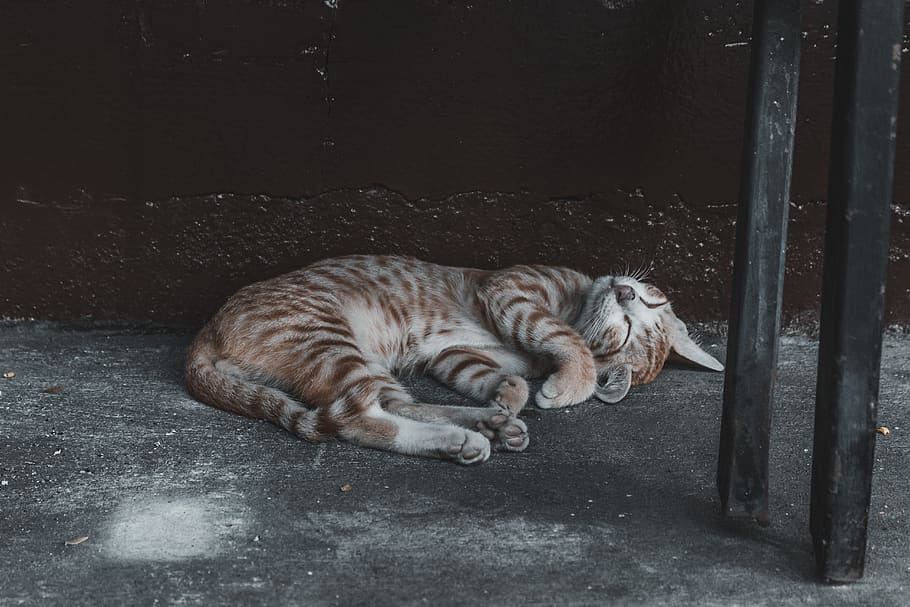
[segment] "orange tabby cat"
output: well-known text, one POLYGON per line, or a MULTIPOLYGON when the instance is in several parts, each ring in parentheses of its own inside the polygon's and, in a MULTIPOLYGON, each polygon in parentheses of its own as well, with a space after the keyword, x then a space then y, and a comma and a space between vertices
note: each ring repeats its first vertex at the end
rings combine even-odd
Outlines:
POLYGON ((540 408, 566 407, 595 396, 606 402, 619 402, 633 385, 653 381, 671 351, 708 369, 723 370, 722 365, 693 342, 661 291, 634 278, 605 276, 594 280, 570 269, 541 266, 519 266, 497 271, 446 267, 404 257, 353 256, 321 261, 304 269, 243 288, 228 300, 195 339, 188 356, 185 382, 190 393, 201 401, 226 410, 273 422, 301 437, 315 441, 337 437, 360 445, 408 454, 447 458, 466 465, 486 461, 492 449, 522 452, 528 445, 527 427, 517 416, 529 396, 525 378, 547 377, 534 399, 540 408), (410 373, 427 374, 460 393, 484 403, 485 407, 458 407, 416 403, 395 377, 410 373))

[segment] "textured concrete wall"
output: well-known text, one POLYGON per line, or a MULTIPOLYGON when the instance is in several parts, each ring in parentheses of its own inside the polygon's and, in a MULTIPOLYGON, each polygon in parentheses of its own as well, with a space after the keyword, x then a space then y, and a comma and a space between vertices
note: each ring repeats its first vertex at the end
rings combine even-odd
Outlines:
MULTIPOLYGON (((447 263, 489 267, 520 262, 561 263, 594 273, 654 262, 653 280, 673 294, 678 309, 691 319, 720 319, 727 313, 752 4, 697 0, 401 2, 307 1, 113 2, 74 3, 54 0, 43 3, 0 3, 0 317, 148 319, 196 324, 238 286, 326 256, 354 252, 399 252, 447 263)), ((800 107, 785 306, 790 319, 812 319, 818 304, 834 50, 834 2, 806 2, 800 107)), ((910 322, 910 116, 900 115, 888 316, 892 322, 910 322)))

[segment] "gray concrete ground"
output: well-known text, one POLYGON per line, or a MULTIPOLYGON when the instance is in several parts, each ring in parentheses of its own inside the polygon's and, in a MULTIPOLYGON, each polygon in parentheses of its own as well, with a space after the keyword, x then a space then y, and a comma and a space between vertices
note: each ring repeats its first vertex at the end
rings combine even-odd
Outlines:
MULTIPOLYGON (((884 348, 880 422, 892 431, 878 439, 866 578, 860 584, 832 587, 817 584, 807 528, 816 343, 804 338, 784 338, 772 449, 772 525, 765 529, 720 518, 714 480, 723 376, 674 367, 615 406, 591 402, 565 411, 526 411, 533 442, 524 454, 496 454, 483 466, 473 467, 371 451, 339 443, 310 445, 270 425, 220 412, 192 401, 181 388, 181 364, 189 335, 118 328, 79 330, 61 325, 9 324, 0 328, 0 371, 17 375, 0 383, 0 605, 239 604, 292 605, 910 605, 910 483, 906 480, 910 435, 910 336, 888 336, 884 348), (76 546, 63 542, 88 536, 76 546)), ((459 398, 425 381, 414 387, 428 399, 452 403, 459 398)), ((712 351, 722 358, 722 339, 708 339, 712 351)))

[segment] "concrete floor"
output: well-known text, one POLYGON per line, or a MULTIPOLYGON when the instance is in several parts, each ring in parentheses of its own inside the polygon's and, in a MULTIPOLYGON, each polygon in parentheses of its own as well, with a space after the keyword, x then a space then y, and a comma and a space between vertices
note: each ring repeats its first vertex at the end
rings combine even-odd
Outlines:
MULTIPOLYGON (((533 442, 523 454, 495 454, 484 466, 473 467, 371 451, 339 443, 308 445, 273 426, 210 409, 189 399, 180 383, 183 352, 191 336, 132 328, 82 329, 50 324, 10 324, 0 327, 0 373, 15 372, 14 379, 0 379, 0 605, 240 604, 277 605, 910 605, 910 483, 907 478, 910 449, 910 336, 888 336, 883 353, 880 422, 892 431, 878 439, 866 576, 856 585, 830 587, 816 583, 808 529, 808 514, 816 343, 803 337, 783 339, 771 458, 772 524, 768 529, 721 519, 714 485, 722 375, 670 368, 652 385, 635 388, 624 402, 611 406, 593 402, 563 411, 526 411, 533 442), (66 546, 64 541, 87 536, 81 544, 66 546)), ((427 399, 455 404, 459 398, 425 381, 414 386, 427 399)), ((707 339, 713 353, 722 359, 722 339, 707 339)))

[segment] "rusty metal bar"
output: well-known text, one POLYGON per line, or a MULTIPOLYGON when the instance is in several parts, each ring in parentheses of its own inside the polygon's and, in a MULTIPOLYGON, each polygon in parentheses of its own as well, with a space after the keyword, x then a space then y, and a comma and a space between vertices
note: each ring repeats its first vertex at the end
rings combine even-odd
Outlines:
POLYGON ((875 443, 882 330, 896 131, 898 91, 904 0, 842 0, 839 5, 838 41, 824 269, 812 481, 811 526, 819 572, 825 580, 839 582, 859 580, 863 573, 875 443))
POLYGON ((733 282, 717 480, 723 512, 728 516, 753 518, 762 524, 768 524, 768 453, 770 437, 771 401, 775 382, 784 268, 786 235, 796 112, 800 49, 800 8, 798 0, 759 0, 755 3, 751 53, 749 88, 736 233, 733 282))

